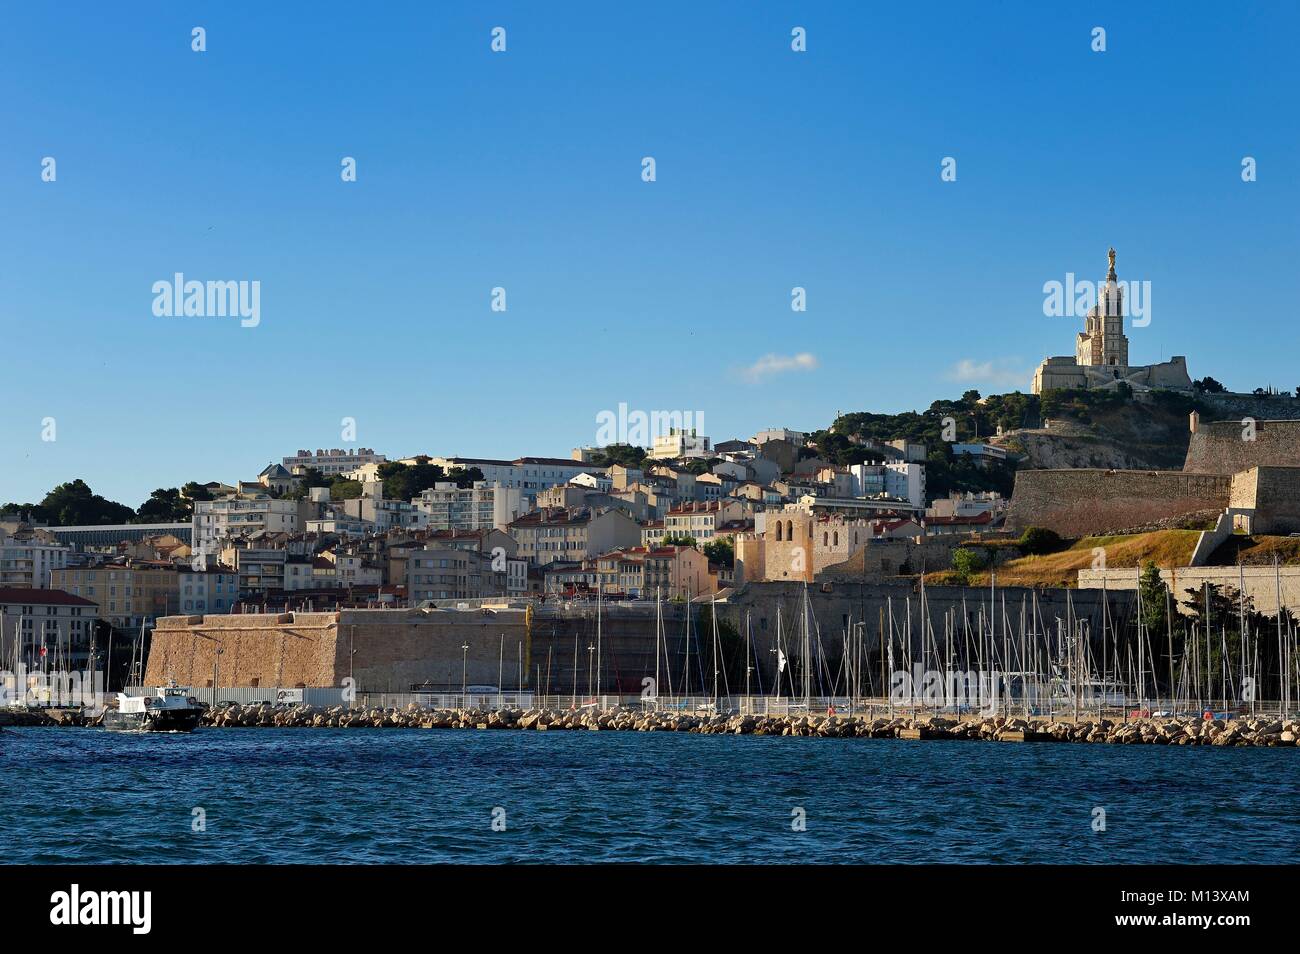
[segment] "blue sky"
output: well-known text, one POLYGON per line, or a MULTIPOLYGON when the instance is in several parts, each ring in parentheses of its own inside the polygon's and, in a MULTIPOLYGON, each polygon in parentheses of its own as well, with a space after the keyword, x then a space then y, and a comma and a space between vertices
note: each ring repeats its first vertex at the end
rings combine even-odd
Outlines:
POLYGON ((1234 389, 1300 385, 1294 358, 1300 215, 1296 5, 1162 4, 570 3, 10 4, 0 22, 0 320, 5 348, 0 500, 33 500, 73 476, 134 507, 156 486, 244 478, 300 447, 339 447, 341 418, 356 418, 358 442, 388 454, 559 455, 595 439, 597 413, 618 408, 700 411, 715 441, 776 425, 815 430, 841 411, 915 409, 964 390, 1023 391, 1043 355, 1070 353, 1078 321, 1043 316, 1044 281, 1104 277, 1106 247, 1117 247, 1120 277, 1152 282, 1152 324, 1130 331, 1134 364, 1185 354, 1194 377, 1211 374, 1234 389), (261 321, 154 317, 152 285, 178 271, 192 279, 261 281, 261 321), (787 372, 745 373, 767 355, 813 355, 787 372), (357 158, 358 182, 340 181, 341 157, 357 158), (791 287, 807 288, 808 312, 790 311, 791 287), (807 28, 807 53, 790 51, 792 27, 807 28), (1242 157, 1257 158, 1258 182, 1241 182, 1242 157), (490 52, 492 27, 506 27, 507 52, 490 52), (507 312, 489 310, 492 287, 507 289, 507 312), (192 27, 207 29, 207 53, 190 50, 192 27), (957 159, 957 182, 939 180, 943 157, 957 159), (641 181, 641 157, 656 158, 657 182, 641 181), (1092 27, 1107 29, 1106 53, 1090 50, 1092 27), (41 182, 42 157, 57 159, 57 181, 41 182), (41 440, 45 417, 56 419, 57 440, 41 440))

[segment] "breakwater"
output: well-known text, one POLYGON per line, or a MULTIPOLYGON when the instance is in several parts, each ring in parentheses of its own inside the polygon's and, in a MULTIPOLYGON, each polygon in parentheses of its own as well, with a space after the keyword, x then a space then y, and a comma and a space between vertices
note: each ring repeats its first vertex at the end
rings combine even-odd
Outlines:
POLYGON ((1300 733, 1300 722, 1264 716, 1217 720, 1178 718, 1118 720, 1098 719, 1026 719, 1015 717, 954 718, 941 716, 801 715, 707 715, 622 708, 605 710, 515 709, 432 709, 413 706, 403 709, 252 705, 229 706, 206 713, 202 725, 220 728, 290 727, 315 728, 401 728, 542 731, 626 731, 740 735, 929 740, 934 739, 982 741, 1242 746, 1294 746, 1300 733))

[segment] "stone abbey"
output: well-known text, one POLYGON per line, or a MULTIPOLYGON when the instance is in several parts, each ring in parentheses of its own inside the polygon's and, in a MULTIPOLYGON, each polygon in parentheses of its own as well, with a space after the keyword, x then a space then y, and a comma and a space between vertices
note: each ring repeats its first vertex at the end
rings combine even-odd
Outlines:
POLYGON ((1085 316, 1085 329, 1076 336, 1074 356, 1047 357, 1035 371, 1032 387, 1034 395, 1052 389, 1083 388, 1116 388, 1122 381, 1136 391, 1159 388, 1189 391, 1192 387, 1184 356, 1174 356, 1169 361, 1151 365, 1135 366, 1129 364, 1129 342, 1124 330, 1125 305, 1123 284, 1116 279, 1115 251, 1112 247, 1108 253, 1109 266, 1105 283, 1099 288, 1097 299, 1085 316))

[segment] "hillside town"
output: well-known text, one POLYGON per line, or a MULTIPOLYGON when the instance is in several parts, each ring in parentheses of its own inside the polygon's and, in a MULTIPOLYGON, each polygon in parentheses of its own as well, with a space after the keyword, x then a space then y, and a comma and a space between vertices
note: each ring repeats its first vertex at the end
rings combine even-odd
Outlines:
MULTIPOLYGON (((904 569, 932 546, 949 549, 954 539, 997 529, 1005 518, 1007 501, 999 492, 954 492, 937 499, 927 496, 925 444, 906 440, 857 442, 864 462, 842 467, 820 457, 806 434, 782 428, 715 444, 705 434, 670 432, 656 438, 649 452, 627 446, 575 449, 570 458, 524 456, 508 460, 421 455, 391 460, 369 448, 300 450, 266 466, 251 480, 186 485, 177 501, 190 520, 75 526, 49 525, 29 512, 8 511, 0 525, 0 601, 7 617, 19 614, 33 641, 57 619, 76 619, 73 641, 97 619, 127 633, 165 616, 337 606, 402 606, 499 598, 649 600, 694 600, 754 581, 815 581, 821 573, 875 547, 904 569)), ((972 444, 953 449, 978 460, 995 448, 972 444)))

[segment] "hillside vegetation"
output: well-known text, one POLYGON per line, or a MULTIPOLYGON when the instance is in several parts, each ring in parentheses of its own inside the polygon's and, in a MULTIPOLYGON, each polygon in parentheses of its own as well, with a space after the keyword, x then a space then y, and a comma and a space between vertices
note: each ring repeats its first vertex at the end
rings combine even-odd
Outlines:
POLYGON ((1152 392, 1139 399, 1123 388, 1117 391, 1049 390, 1038 399, 1042 420, 1051 423, 1050 428, 1034 427, 1008 432, 993 441, 1023 456, 1021 468, 1092 468, 1157 470, 1181 470, 1190 438, 1189 415, 1192 410, 1204 410, 1198 397, 1170 392, 1152 392))

